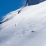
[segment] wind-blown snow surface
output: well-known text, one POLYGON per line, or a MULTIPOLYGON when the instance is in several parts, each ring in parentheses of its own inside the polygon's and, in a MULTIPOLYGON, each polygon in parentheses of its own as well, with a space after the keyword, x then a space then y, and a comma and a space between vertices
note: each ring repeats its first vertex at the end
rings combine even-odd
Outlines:
MULTIPOLYGON (((14 12, 13 16, 14 16, 13 18, 12 18, 0 25, 1 26, 0 29, 0 46, 46 46, 46 1, 43 2, 37 5, 24 7, 20 13, 18 14, 14 14, 17 12, 14 12)), ((8 17, 13 15, 11 15, 8 15, 7 17, 10 18, 8 17)), ((5 18, 4 19, 5 21, 5 18)))

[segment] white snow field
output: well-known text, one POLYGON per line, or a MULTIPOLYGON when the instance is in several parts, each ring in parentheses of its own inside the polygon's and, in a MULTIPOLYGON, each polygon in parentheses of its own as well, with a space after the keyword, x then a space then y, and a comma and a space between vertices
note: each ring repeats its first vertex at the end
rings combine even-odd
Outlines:
POLYGON ((36 5, 28 6, 24 7, 18 15, 18 12, 21 8, 6 15, 6 16, 3 20, 4 22, 7 18, 7 21, 1 24, 0 25, 0 46, 46 46, 46 1, 45 1, 41 3, 36 5))

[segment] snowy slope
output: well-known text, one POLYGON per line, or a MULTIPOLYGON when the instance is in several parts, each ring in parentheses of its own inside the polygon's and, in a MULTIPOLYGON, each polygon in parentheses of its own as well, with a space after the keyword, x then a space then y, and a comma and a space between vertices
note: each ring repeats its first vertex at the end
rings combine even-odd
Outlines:
MULTIPOLYGON (((17 13, 17 14, 15 14, 16 13, 16 11, 15 12, 13 12, 13 14, 9 14, 7 17, 5 17, 3 21, 7 19, 9 19, 8 21, 5 22, 0 25, 0 46, 46 46, 46 1, 43 2, 39 4, 36 5, 33 5, 33 6, 27 6, 27 7, 25 7, 22 10, 19 14, 17 13), (11 15, 13 18, 11 18, 11 15), (9 18, 11 18, 10 20, 9 18), (5 19, 5 18, 7 18, 5 19), (10 17, 9 17, 10 16, 10 17)), ((21 9, 21 8, 20 8, 21 9)))
POLYGON ((3 16, 3 20, 1 21, 4 21, 8 19, 8 20, 11 19, 18 14, 18 10, 19 12, 22 8, 21 6, 21 8, 15 11, 13 11, 9 13, 5 16, 3 16))

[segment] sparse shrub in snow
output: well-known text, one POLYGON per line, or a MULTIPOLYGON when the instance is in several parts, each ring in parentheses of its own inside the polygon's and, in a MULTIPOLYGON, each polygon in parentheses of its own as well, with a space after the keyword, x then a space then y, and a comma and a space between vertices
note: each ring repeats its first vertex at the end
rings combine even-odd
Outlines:
POLYGON ((36 32, 32 30, 31 32, 36 32))
POLYGON ((16 24, 15 25, 16 27, 16 24))

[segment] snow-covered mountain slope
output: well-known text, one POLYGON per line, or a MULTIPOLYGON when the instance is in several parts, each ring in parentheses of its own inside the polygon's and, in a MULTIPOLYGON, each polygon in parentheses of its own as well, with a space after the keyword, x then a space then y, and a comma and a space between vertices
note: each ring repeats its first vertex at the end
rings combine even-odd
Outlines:
POLYGON ((11 14, 6 17, 6 19, 4 18, 5 21, 7 18, 7 17, 10 18, 10 17, 8 16, 13 16, 14 17, 5 22, 0 25, 0 46, 46 46, 46 1, 45 1, 41 3, 36 5, 24 7, 20 13, 18 15, 18 13, 16 14, 15 15, 16 11, 12 13, 14 14, 11 15, 11 14))
POLYGON ((21 7, 21 8, 15 11, 13 11, 9 13, 5 16, 4 16, 2 21, 9 20, 11 19, 18 14, 18 12, 24 7, 21 7))

